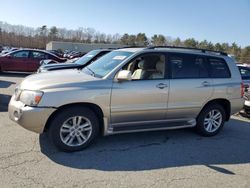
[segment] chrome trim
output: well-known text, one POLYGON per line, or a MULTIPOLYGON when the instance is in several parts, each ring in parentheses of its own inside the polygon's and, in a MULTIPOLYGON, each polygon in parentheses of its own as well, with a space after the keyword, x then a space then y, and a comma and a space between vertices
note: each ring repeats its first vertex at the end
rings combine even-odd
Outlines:
MULTIPOLYGON (((182 122, 184 121, 189 122, 195 120, 193 119, 168 119, 164 120, 160 120, 144 121, 128 122, 117 123, 111 124, 111 127, 118 126, 126 125, 130 125, 131 123, 131 125, 146 124, 151 123, 149 124, 153 123, 151 124, 156 123, 165 123, 182 122)), ((196 124, 196 121, 195 122, 196 124)))
POLYGON ((162 128, 158 128, 146 129, 130 130, 122 131, 110 132, 106 135, 110 135, 119 134, 126 133, 141 132, 151 131, 166 130, 170 130, 177 129, 188 128, 195 127, 195 125, 185 125, 181 126, 167 127, 162 128))

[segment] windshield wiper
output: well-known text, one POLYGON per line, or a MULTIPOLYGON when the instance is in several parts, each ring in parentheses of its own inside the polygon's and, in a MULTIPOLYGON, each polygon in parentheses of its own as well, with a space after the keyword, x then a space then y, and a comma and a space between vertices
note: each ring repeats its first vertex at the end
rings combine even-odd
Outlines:
POLYGON ((89 70, 91 72, 92 76, 96 77, 95 76, 95 72, 90 69, 91 68, 86 67, 88 71, 89 70))

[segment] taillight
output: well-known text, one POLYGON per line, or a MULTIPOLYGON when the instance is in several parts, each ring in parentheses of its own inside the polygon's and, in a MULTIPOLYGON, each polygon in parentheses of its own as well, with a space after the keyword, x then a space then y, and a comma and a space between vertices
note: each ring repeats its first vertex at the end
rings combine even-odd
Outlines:
POLYGON ((241 82, 241 97, 245 96, 244 95, 244 93, 245 87, 244 89, 244 84, 245 83, 241 82))

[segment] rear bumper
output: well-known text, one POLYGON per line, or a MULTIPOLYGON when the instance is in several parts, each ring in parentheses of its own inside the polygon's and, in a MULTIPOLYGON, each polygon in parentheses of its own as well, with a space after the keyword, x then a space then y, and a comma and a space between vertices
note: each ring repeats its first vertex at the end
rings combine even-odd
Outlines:
POLYGON ((50 116, 56 109, 50 108, 42 108, 25 106, 22 102, 14 100, 14 97, 12 97, 11 101, 10 101, 8 110, 9 114, 9 118, 20 125, 20 126, 24 127, 24 128, 37 133, 42 133, 44 130, 44 128, 48 119, 50 116))

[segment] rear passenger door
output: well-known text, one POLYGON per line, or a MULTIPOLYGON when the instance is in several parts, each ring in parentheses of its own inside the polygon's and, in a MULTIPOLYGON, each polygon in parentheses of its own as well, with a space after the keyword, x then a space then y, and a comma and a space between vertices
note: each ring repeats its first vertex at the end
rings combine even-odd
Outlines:
POLYGON ((202 106, 208 101, 212 94, 213 90, 212 84, 213 86, 212 80, 209 75, 209 69, 208 65, 204 56, 190 54, 180 53, 169 53, 168 57, 171 71, 170 87, 169 94, 168 106, 167 117, 170 119, 178 119, 195 118, 199 112, 202 106))
POLYGON ((217 98, 238 98, 239 96, 239 88, 240 84, 238 80, 232 79, 231 78, 231 74, 228 66, 226 62, 223 58, 215 57, 208 57, 208 63, 210 67, 210 75, 213 80, 214 87, 214 91, 213 96, 217 98))
POLYGON ((27 65, 28 71, 33 72, 37 70, 40 66, 40 61, 46 59, 50 58, 48 56, 48 54, 38 51, 30 51, 30 59, 27 63, 27 65))

